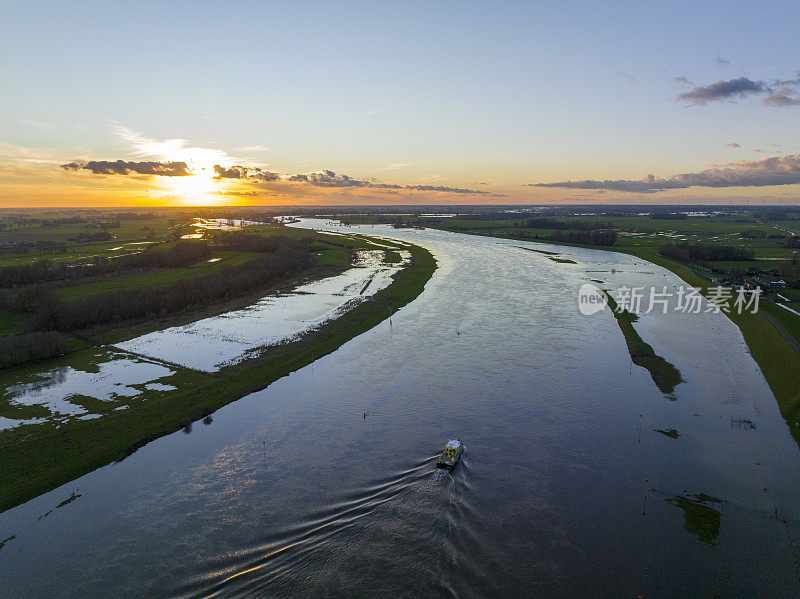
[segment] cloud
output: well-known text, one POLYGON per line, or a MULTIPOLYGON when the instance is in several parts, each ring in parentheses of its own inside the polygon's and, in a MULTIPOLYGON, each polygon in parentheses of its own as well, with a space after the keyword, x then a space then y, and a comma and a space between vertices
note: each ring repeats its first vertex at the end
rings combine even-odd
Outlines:
POLYGON ((155 157, 170 160, 182 161, 194 166, 227 163, 233 162, 231 158, 226 152, 217 149, 188 146, 185 139, 157 139, 149 138, 136 131, 122 125, 117 124, 112 127, 115 134, 132 147, 134 154, 141 157, 155 157))
POLYGON ((262 182, 268 182, 275 181, 280 179, 280 175, 276 173, 260 169, 261 168, 254 168, 256 169, 251 169, 248 178, 253 181, 262 182))
POLYGON ((220 165, 216 164, 213 167, 215 174, 215 178, 222 179, 243 179, 247 178, 247 169, 244 167, 236 165, 226 168, 220 165))
POLYGON ((385 183, 362 179, 357 179, 344 174, 337 174, 329 169, 324 171, 305 174, 298 174, 287 177, 286 181, 304 183, 318 187, 341 188, 363 188, 387 190, 402 190, 421 191, 489 195, 486 191, 443 186, 421 185, 404 185, 385 183))
POLYGON ((771 90, 764 81, 753 81, 746 77, 739 77, 741 78, 724 81, 720 80, 707 86, 698 86, 690 91, 678 95, 677 99, 688 101, 697 105, 704 105, 710 101, 723 101, 732 99, 738 97, 744 97, 755 94, 769 93, 771 90))
POLYGON ((730 147, 735 148, 739 148, 742 146, 738 143, 734 142, 726 144, 730 147))
POLYGON ((194 174, 188 168, 186 162, 179 161, 167 162, 144 161, 140 162, 118 160, 116 161, 103 161, 73 162, 61 165, 64 170, 71 171, 88 170, 94 174, 113 175, 129 175, 133 174, 167 176, 186 176, 194 174))
POLYGON ((785 85, 775 92, 763 99, 762 102, 767 105, 779 107, 787 107, 800 105, 800 97, 798 97, 797 92, 787 85, 785 85))
MULTIPOLYGON (((756 95, 767 95, 762 101, 765 105, 779 107, 790 107, 800 105, 800 92, 797 88, 800 84, 800 73, 795 79, 785 80, 776 79, 769 82, 752 80, 746 77, 728 80, 721 80, 706 86, 696 86, 688 92, 682 93, 677 96, 678 100, 688 101, 696 105, 704 105, 709 102, 716 101, 724 101, 756 95), (779 90, 775 91, 776 86, 779 90)), ((685 77, 676 77, 674 81, 683 84, 691 84, 685 77)))
POLYGON ((697 172, 680 174, 665 179, 655 178, 652 174, 641 180, 592 180, 529 184, 529 186, 575 189, 602 189, 627 192, 650 193, 673 189, 681 189, 698 186, 715 188, 734 187, 755 187, 800 184, 800 154, 770 157, 752 161, 737 161, 725 164, 718 167, 697 172))
POLYGON ((390 171, 410 167, 415 165, 411 163, 394 163, 384 167, 372 169, 375 171, 390 171))
POLYGON ((247 180, 261 182, 268 182, 277 180, 281 177, 276 173, 269 172, 256 167, 246 167, 239 165, 234 165, 230 167, 225 167, 217 164, 213 166, 215 174, 215 179, 232 179, 247 180))
POLYGON ((714 61, 715 64, 721 66, 729 66, 731 62, 718 55, 717 56, 714 61))

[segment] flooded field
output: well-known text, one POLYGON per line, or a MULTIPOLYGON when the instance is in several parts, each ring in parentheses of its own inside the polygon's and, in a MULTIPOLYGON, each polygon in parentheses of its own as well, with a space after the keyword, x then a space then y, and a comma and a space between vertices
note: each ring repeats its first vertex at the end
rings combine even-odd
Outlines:
MULTIPOLYGON (((618 324, 608 310, 585 316, 578 311, 578 289, 588 281, 616 293, 624 286, 675 287, 683 283, 670 272, 627 255, 426 230, 394 230, 387 226, 345 227, 307 219, 298 225, 396 238, 430 248, 440 265, 422 295, 377 327, 349 341, 337 351, 214 413, 207 423, 156 440, 127 457, 0 515, 0 596, 337 597, 341 596, 570 597, 797 597, 800 508, 800 451, 738 329, 722 314, 643 313, 634 326, 645 342, 682 372, 683 380, 670 395, 660 392, 647 371, 633 364, 618 324), (461 437, 466 448, 453 472, 435 470, 436 455, 451 437, 461 437)), ((193 353, 215 353, 225 345, 196 336, 193 353)), ((238 324, 221 320, 232 332, 239 339, 238 324)), ((168 376, 145 384, 170 384, 168 376)))
POLYGON ((43 422, 62 422, 72 419, 84 420, 98 417, 111 410, 125 409, 130 401, 138 398, 148 391, 168 391, 176 388, 160 381, 175 374, 170 368, 118 352, 99 350, 93 353, 86 351, 80 365, 66 365, 40 372, 7 376, 0 380, 0 401, 5 405, 0 413, 5 414, 0 419, 0 430, 27 424, 43 422), (33 411, 34 417, 25 417, 33 411))
POLYGON ((345 312, 390 284, 393 276, 409 259, 410 253, 405 250, 399 251, 401 262, 387 264, 383 250, 359 250, 353 267, 341 274, 299 286, 290 292, 267 296, 252 306, 180 326, 151 333, 116 345, 120 349, 200 370, 212 372, 254 356, 263 348, 293 340, 345 312))

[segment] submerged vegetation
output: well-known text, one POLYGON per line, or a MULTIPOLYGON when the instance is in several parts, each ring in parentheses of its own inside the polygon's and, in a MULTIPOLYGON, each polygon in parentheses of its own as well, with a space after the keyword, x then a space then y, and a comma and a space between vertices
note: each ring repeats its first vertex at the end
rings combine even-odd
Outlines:
POLYGON ((684 518, 684 528, 690 533, 694 535, 702 542, 709 545, 715 545, 720 529, 721 515, 719 511, 709 505, 722 503, 723 500, 702 493, 688 497, 680 495, 667 499, 667 502, 683 510, 684 518))
POLYGON ((652 347, 644 341, 635 329, 632 323, 638 320, 638 316, 624 309, 620 310, 614 298, 607 292, 603 291, 609 306, 620 327, 625 339, 632 361, 636 364, 647 369, 658 388, 665 394, 672 394, 676 386, 683 381, 680 371, 674 365, 655 353, 652 347))
POLYGON ((680 436, 677 430, 673 428, 669 429, 653 429, 654 431, 659 433, 670 438, 675 439, 679 438, 680 436))

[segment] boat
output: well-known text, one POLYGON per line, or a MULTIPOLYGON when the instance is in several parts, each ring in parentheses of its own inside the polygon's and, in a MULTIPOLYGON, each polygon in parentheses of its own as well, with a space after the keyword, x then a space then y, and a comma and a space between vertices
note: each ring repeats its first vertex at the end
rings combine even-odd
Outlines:
POLYGON ((447 442, 442 453, 437 460, 436 466, 440 468, 444 468, 452 470, 458 462, 463 452, 463 442, 459 439, 452 439, 447 442))

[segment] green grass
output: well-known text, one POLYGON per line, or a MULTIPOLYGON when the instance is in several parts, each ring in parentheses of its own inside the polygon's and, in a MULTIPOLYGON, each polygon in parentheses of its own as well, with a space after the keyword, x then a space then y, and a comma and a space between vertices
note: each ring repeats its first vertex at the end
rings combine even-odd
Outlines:
POLYGON ((24 425, 0 432, 0 460, 3 484, 0 488, 0 512, 10 508, 106 464, 123 458, 150 441, 176 431, 239 398, 266 387, 275 380, 333 351, 347 341, 379 324, 395 310, 410 302, 420 294, 436 268, 436 261, 425 248, 413 246, 408 248, 412 253, 411 263, 396 274, 393 283, 341 317, 328 323, 315 332, 292 343, 271 348, 260 357, 224 370, 214 376, 183 369, 163 381, 176 386, 177 390, 153 395, 125 410, 112 412, 99 419, 67 422, 58 428, 53 424, 24 425))
POLYGON ((259 253, 249 252, 218 252, 214 257, 221 257, 221 261, 213 262, 204 261, 189 267, 152 270, 135 274, 110 276, 97 281, 79 284, 68 285, 57 289, 56 294, 66 302, 75 302, 106 293, 121 291, 130 291, 147 287, 168 285, 178 281, 203 276, 213 272, 242 264, 257 257, 259 253))
POLYGON ((385 253, 384 263, 385 262, 389 264, 393 264, 402 262, 402 258, 400 254, 395 251, 387 250, 385 253))
POLYGON ((672 394, 676 386, 683 381, 680 371, 674 365, 655 353, 652 347, 644 341, 635 329, 632 323, 638 320, 638 316, 626 310, 620 310, 614 298, 607 292, 603 290, 609 306, 620 327, 626 342, 632 361, 636 364, 648 370, 659 390, 666 394, 672 394))
POLYGON ((20 332, 28 316, 21 314, 0 308, 0 335, 5 334, 20 332))
POLYGON ((772 317, 788 334, 799 346, 800 344, 800 317, 773 303, 764 301, 760 304, 759 309, 772 317))

